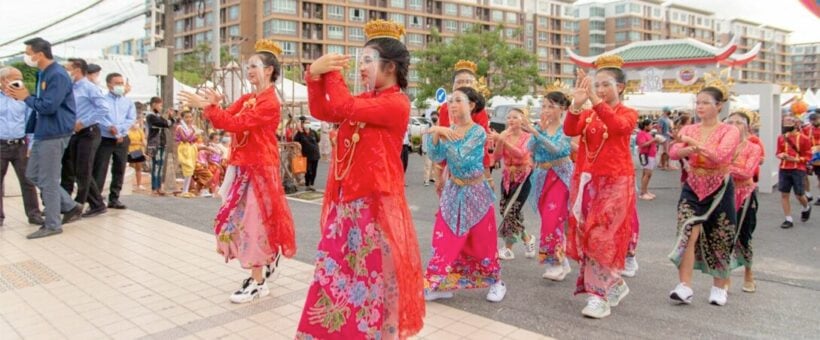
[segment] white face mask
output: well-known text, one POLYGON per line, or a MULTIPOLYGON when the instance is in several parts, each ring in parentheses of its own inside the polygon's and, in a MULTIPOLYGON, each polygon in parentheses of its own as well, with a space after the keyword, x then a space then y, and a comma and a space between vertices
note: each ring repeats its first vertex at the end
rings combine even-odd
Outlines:
POLYGON ((38 66, 37 62, 33 60, 32 56, 27 54, 24 54, 24 63, 30 67, 36 67, 38 66))
POLYGON ((120 96, 124 95, 125 89, 126 88, 122 85, 118 85, 113 87, 112 92, 113 93, 116 95, 120 96))

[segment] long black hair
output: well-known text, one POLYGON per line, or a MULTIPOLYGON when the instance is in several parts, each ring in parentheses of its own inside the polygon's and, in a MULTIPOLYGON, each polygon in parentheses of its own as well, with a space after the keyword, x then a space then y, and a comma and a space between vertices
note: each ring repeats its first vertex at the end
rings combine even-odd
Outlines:
POLYGON ((549 102, 556 104, 560 106, 564 109, 567 109, 571 103, 571 101, 563 92, 557 91, 554 91, 547 93, 546 98, 549 102))
POLYGON ((454 91, 463 92, 467 97, 469 101, 475 104, 475 106, 471 112, 471 114, 475 114, 475 113, 479 112, 485 108, 485 98, 477 91, 471 87, 464 86, 459 88, 454 91))
POLYGON ((394 64, 396 69, 396 80, 401 89, 405 90, 408 86, 408 77, 410 61, 410 54, 405 45, 399 40, 391 38, 376 38, 368 41, 364 47, 369 47, 375 50, 379 53, 380 65, 380 69, 384 70, 385 65, 388 63, 394 64))

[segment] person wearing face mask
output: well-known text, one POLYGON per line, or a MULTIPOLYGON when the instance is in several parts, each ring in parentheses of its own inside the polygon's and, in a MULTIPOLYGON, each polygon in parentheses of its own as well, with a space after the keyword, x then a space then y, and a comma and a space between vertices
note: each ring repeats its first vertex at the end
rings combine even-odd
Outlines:
POLYGON ((626 262, 636 260, 627 258, 630 240, 635 238, 633 219, 636 201, 634 169, 630 148, 631 135, 636 126, 638 116, 635 110, 622 104, 621 97, 626 85, 626 77, 622 69, 623 59, 616 55, 605 55, 598 58, 594 64, 597 70, 594 77, 588 76, 580 68, 573 93, 573 102, 564 121, 563 131, 569 136, 581 136, 570 194, 570 222, 567 231, 567 255, 581 264, 575 294, 587 294, 587 305, 582 311, 583 316, 600 319, 611 314, 611 307, 617 306, 630 291, 621 275, 626 262), (591 102, 591 109, 584 109, 587 102, 591 102))
POLYGON ((677 209, 677 239, 669 258, 677 267, 679 282, 669 295, 672 302, 691 305, 694 293, 692 288, 693 270, 697 269, 713 278, 708 302, 713 305, 722 306, 727 303, 729 280, 733 263, 733 257, 738 228, 735 201, 736 186, 731 174, 730 168, 742 135, 736 127, 719 121, 717 116, 729 99, 730 88, 719 79, 705 79, 706 85, 696 96, 696 112, 701 122, 683 127, 679 133, 679 137, 670 149, 671 160, 687 158, 690 168, 681 193, 677 209))
POLYGON ((485 99, 472 87, 460 87, 448 98, 452 123, 450 127, 436 126, 426 138, 431 157, 436 162, 447 161, 450 174, 443 186, 439 210, 435 216, 432 244, 433 253, 425 272, 424 296, 427 301, 453 298, 453 291, 459 290, 489 288, 486 299, 491 302, 501 302, 507 293, 507 286, 501 279, 501 269, 496 243, 497 232, 494 207, 495 195, 483 174, 483 161, 486 133, 481 126, 472 121, 471 116, 484 108, 485 99))
POLYGON ((61 161, 76 123, 75 104, 71 79, 62 67, 54 62, 50 43, 42 38, 34 38, 24 42, 26 46, 24 60, 27 65, 39 69, 34 95, 31 95, 26 87, 4 87, 5 94, 17 100, 24 101, 26 105, 34 111, 27 120, 26 133, 33 133, 33 141, 30 151, 30 157, 26 169, 26 176, 40 189, 45 209, 45 224, 38 230, 26 237, 32 239, 50 236, 62 233, 62 225, 78 220, 82 213, 82 206, 71 199, 70 195, 59 185, 61 172, 61 161), (61 213, 65 215, 60 220, 61 213))
POLYGON ((163 103, 162 98, 156 97, 152 97, 149 102, 149 109, 146 115, 146 123, 148 127, 147 155, 151 158, 151 189, 153 194, 159 196, 164 196, 165 192, 161 189, 164 175, 163 170, 166 154, 167 137, 168 131, 174 124, 173 117, 174 113, 172 108, 168 108, 162 115, 163 103))
POLYGON ((6 93, 6 89, 13 87, 19 87, 24 86, 22 73, 14 67, 1 67, 0 72, 0 226, 3 226, 5 217, 3 206, 3 200, 4 188, 2 183, 9 166, 12 166, 18 179, 22 195, 25 213, 28 218, 29 224, 40 225, 44 223, 39 206, 39 200, 34 183, 26 177, 26 171, 28 159, 27 152, 30 141, 26 136, 26 121, 32 113, 25 103, 14 99, 6 93))
MULTIPOLYGON (((807 195, 811 201, 811 196, 809 195, 810 187, 809 177, 813 174, 817 177, 817 186, 820 190, 820 113, 814 112, 809 115, 809 123, 803 128, 802 132, 811 140, 812 150, 812 157, 807 167, 808 170, 804 185, 806 190, 807 195)), ((820 206, 820 199, 816 199, 814 205, 816 206, 820 206)))
POLYGON ((89 208, 82 217, 91 217, 104 213, 107 209, 104 204, 100 187, 93 179, 93 168, 95 155, 101 142, 101 133, 100 126, 108 126, 108 105, 100 89, 87 79, 87 65, 85 60, 73 58, 68 60, 65 68, 74 81, 73 90, 77 112, 77 120, 75 124, 74 131, 64 155, 62 163, 62 175, 61 186, 70 194, 72 193, 76 182, 77 192, 74 200, 81 205, 89 202, 89 208))
POLYGON ((811 210, 811 206, 805 194, 805 180, 807 169, 806 165, 811 158, 811 152, 812 144, 810 138, 802 133, 798 128, 799 120, 791 116, 783 117, 782 133, 777 140, 776 158, 780 159, 778 189, 781 193, 781 200, 785 221, 781 224, 781 228, 787 229, 794 226, 791 214, 790 194, 792 190, 802 207, 801 214, 801 222, 809 221, 811 210))
POLYGON ((313 280, 309 289, 296 334, 297 339, 328 339, 405 338, 416 334, 422 329, 425 306, 421 293, 423 288, 421 261, 415 230, 405 195, 405 180, 400 156, 403 136, 408 126, 411 103, 405 92, 411 56, 401 39, 404 34, 404 26, 391 21, 373 20, 365 25, 364 30, 367 37, 356 70, 368 90, 354 95, 350 94, 342 72, 349 65, 350 57, 332 53, 322 56, 311 65, 305 75, 311 114, 317 119, 339 125, 336 144, 331 155, 331 162, 320 220, 322 238, 319 243, 313 280))
POLYGON ((125 91, 125 82, 122 75, 118 73, 111 73, 106 76, 106 83, 110 92, 104 96, 109 108, 107 121, 108 125, 101 128, 102 139, 94 159, 94 180, 101 192, 106 180, 109 164, 111 164, 111 182, 109 186, 108 208, 125 209, 125 205, 121 203, 119 199, 124 179, 124 175, 126 168, 129 143, 128 131, 136 119, 136 109, 134 103, 129 99, 124 97, 125 91))

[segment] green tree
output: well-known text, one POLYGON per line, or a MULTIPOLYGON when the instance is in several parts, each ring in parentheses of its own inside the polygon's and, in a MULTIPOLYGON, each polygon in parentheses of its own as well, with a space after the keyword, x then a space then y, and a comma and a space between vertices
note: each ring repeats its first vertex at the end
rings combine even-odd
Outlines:
MULTIPOLYGON (((484 30, 476 25, 471 31, 458 35, 451 42, 444 42, 436 29, 432 33, 432 42, 428 44, 426 49, 415 51, 414 56, 420 60, 415 66, 421 79, 417 102, 434 97, 436 88, 443 87, 449 90, 452 83, 452 67, 460 59, 471 60, 477 64, 479 77, 486 77, 488 87, 494 95, 510 96, 519 98, 531 92, 531 86, 540 86, 544 84, 544 80, 539 77, 536 56, 520 47, 511 46, 504 38, 506 30, 502 24, 491 30, 484 30)), ((514 36, 520 36, 521 32, 517 30, 514 36)))
POLYGON ((22 73, 25 86, 27 87, 30 93, 35 93, 36 80, 38 69, 35 67, 30 67, 23 62, 16 62, 9 65, 17 69, 22 73))
MULTIPOLYGON (((209 59, 211 52, 211 47, 207 42, 196 46, 192 52, 187 53, 179 60, 175 61, 174 68, 174 75, 176 79, 185 84, 195 86, 204 83, 213 70, 213 66, 209 59)), ((227 47, 220 48, 220 62, 223 66, 236 59, 231 55, 227 47)))

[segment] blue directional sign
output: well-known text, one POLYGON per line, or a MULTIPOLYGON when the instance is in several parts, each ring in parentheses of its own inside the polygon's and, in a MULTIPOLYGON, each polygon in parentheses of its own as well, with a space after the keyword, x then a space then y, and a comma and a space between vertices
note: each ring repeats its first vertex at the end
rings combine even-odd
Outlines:
POLYGON ((442 87, 441 87, 436 90, 435 95, 436 101, 440 104, 442 104, 446 102, 447 96, 445 89, 442 87))

